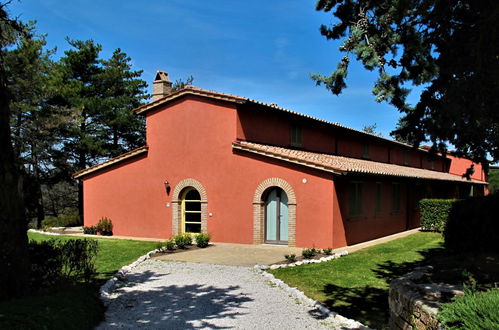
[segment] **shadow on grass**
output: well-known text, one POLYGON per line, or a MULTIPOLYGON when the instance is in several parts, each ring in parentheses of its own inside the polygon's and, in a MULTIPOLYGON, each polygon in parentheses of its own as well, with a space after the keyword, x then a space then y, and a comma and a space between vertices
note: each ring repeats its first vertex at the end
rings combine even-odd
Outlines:
POLYGON ((382 279, 386 283, 386 288, 382 288, 369 286, 361 287, 343 287, 331 284, 324 285, 323 291, 327 297, 324 303, 329 309, 341 315, 358 321, 370 327, 378 329, 383 329, 387 327, 389 316, 388 297, 389 285, 392 280, 401 276, 413 270, 417 267, 427 264, 437 256, 442 254, 443 248, 436 248, 417 252, 424 258, 421 261, 396 263, 391 261, 387 261, 376 265, 371 271, 375 274, 376 278, 382 279))

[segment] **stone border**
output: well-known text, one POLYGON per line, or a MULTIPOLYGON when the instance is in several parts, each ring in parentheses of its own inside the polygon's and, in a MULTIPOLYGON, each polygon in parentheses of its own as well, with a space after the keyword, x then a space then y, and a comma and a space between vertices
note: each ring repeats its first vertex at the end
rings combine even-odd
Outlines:
MULTIPOLYGON (((311 307, 315 308, 326 317, 322 321, 331 322, 334 327, 340 329, 370 329, 370 328, 355 320, 346 318, 337 313, 332 311, 318 301, 307 297, 304 292, 294 287, 291 287, 281 280, 277 278, 272 274, 264 270, 271 268, 268 266, 255 265, 254 267, 255 271, 271 283, 289 294, 294 298, 311 307)), ((317 262, 311 262, 314 263, 318 263, 331 260, 333 259, 321 261, 318 258, 317 262)), ((283 266, 294 267, 291 263, 283 266)), ((339 254, 334 257, 338 258, 345 254, 339 255, 339 254)), ((282 266, 280 265, 272 265, 275 266, 282 266)), ((277 267, 280 268, 287 268, 285 267, 277 267)))
POLYGON ((258 270, 268 270, 268 269, 272 270, 282 268, 294 267, 299 266, 306 264, 311 264, 325 262, 345 256, 349 254, 348 251, 344 250, 345 251, 338 252, 326 257, 322 257, 319 259, 305 259, 301 261, 297 261, 292 263, 286 264, 278 264, 269 266, 265 265, 255 265, 254 268, 258 270))

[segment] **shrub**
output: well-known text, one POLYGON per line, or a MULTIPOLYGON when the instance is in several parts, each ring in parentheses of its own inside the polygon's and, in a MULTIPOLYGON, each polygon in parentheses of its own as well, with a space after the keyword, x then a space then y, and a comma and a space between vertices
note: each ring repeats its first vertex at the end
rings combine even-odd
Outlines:
POLYGON ((113 232, 113 226, 112 222, 109 218, 105 217, 102 217, 99 221, 96 227, 97 227, 97 232, 104 236, 112 236, 113 232))
POLYGON ((83 233, 85 234, 96 235, 97 233, 97 226, 84 226, 83 229, 83 233))
POLYGON ((479 292, 474 289, 465 288, 465 296, 455 298, 453 302, 442 304, 440 313, 436 317, 443 323, 446 329, 499 329, 499 288, 496 287, 485 292, 479 292))
POLYGON ((196 245, 201 248, 203 248, 208 247, 211 236, 209 233, 198 233, 200 234, 196 234, 195 237, 196 245))
POLYGON ((30 280, 30 284, 32 288, 46 288, 54 285, 62 278, 62 252, 57 240, 51 239, 49 240, 37 242, 38 241, 31 240, 28 245, 28 251, 31 265, 30 280))
POLYGON ((444 239, 445 247, 456 252, 492 252, 499 253, 499 245, 497 241, 499 230, 499 223, 498 219, 499 209, 499 193, 482 197, 475 197, 460 201, 454 203, 444 232, 444 239))
POLYGON ((62 242, 61 243, 63 267, 62 272, 64 276, 76 279, 82 279, 88 282, 92 278, 95 273, 95 260, 98 250, 98 242, 93 239, 88 239, 72 239, 62 242))
POLYGON ((54 217, 49 217, 45 218, 42 222, 42 226, 57 227, 65 227, 78 226, 82 225, 81 217, 78 215, 60 215, 62 216, 54 217))
POLYGON ((192 237, 188 234, 177 234, 173 239, 178 248, 183 249, 187 248, 185 247, 192 244, 192 237))
POLYGON ((332 248, 326 248, 328 249, 323 249, 323 253, 326 255, 332 255, 332 248))
POLYGON ((166 241, 164 247, 169 251, 171 251, 175 250, 175 241, 172 239, 170 239, 166 241))
POLYGON ((35 289, 49 287, 54 285, 64 278, 68 280, 75 281, 82 280, 89 281, 95 273, 95 267, 94 265, 98 247, 97 241, 88 239, 73 239, 65 241, 52 239, 39 242, 33 240, 29 242, 28 248, 31 267, 31 276, 30 281, 31 287, 35 289))
POLYGON ((457 200, 451 199, 422 199, 419 203, 419 208, 421 215, 421 224, 422 230, 429 231, 443 232, 449 216, 452 206, 457 200))
POLYGON ((294 254, 288 254, 290 255, 286 255, 284 256, 287 261, 288 259, 289 263, 290 261, 291 263, 296 261, 296 255, 294 254))
POLYGON ((303 258, 308 259, 312 258, 313 257, 317 254, 317 250, 314 248, 310 248, 312 249, 304 249, 302 250, 302 254, 303 258))

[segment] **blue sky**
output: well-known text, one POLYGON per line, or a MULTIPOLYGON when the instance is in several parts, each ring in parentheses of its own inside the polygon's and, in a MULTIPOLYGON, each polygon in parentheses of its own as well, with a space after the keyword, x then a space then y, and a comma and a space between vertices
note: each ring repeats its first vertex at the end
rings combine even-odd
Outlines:
POLYGON ((264 102, 271 103, 299 112, 359 129, 366 125, 377 123, 377 130, 387 137, 396 124, 399 114, 394 108, 384 103, 376 103, 371 91, 376 74, 366 71, 353 61, 347 82, 349 86, 341 96, 335 96, 323 87, 317 87, 309 77, 310 73, 329 74, 343 55, 338 50, 339 43, 326 40, 319 32, 320 25, 331 23, 332 15, 315 11, 315 1, 294 0, 244 1, 213 0, 209 1, 181 0, 133 1, 25 0, 20 2, 14 1, 9 8, 10 14, 24 21, 36 20, 38 33, 47 33, 48 47, 57 46, 57 55, 61 56, 68 47, 64 37, 83 40, 91 39, 103 45, 102 57, 108 58, 115 48, 120 48, 132 58, 135 70, 143 70, 143 79, 150 83, 158 69, 167 71, 172 80, 194 76, 194 86, 206 89, 248 97, 264 102))

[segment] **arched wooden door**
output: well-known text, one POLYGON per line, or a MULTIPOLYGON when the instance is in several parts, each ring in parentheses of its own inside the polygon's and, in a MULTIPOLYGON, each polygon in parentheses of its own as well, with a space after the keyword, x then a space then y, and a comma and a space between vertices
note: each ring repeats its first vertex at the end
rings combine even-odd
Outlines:
POLYGON ((288 245, 288 198, 285 192, 281 188, 275 187, 268 192, 265 201, 265 243, 288 245))

